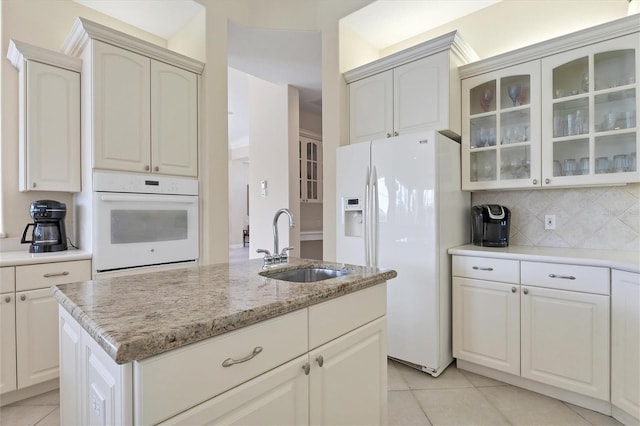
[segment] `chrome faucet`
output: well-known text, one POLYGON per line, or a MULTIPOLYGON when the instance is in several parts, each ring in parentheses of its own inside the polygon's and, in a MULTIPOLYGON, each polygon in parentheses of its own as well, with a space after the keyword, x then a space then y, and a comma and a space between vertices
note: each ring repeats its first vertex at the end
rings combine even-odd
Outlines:
POLYGON ((283 249, 281 253, 279 253, 279 246, 278 229, 277 225, 280 215, 284 213, 289 217, 289 228, 295 228, 295 222, 292 214, 289 210, 285 208, 281 208, 275 213, 273 221, 274 250, 273 255, 275 256, 277 255, 284 256, 286 261, 287 256, 286 252, 293 249, 293 247, 288 247, 283 249))
POLYGON ((295 228, 295 221, 291 212, 291 211, 285 208, 280 208, 275 214, 273 221, 274 250, 272 255, 267 249, 256 249, 257 253, 261 253, 265 254, 263 268, 266 268, 270 265, 285 263, 288 261, 287 251, 293 250, 293 247, 289 247, 283 248, 281 252, 279 252, 279 240, 277 223, 281 214, 286 214, 289 218, 289 228, 295 228))

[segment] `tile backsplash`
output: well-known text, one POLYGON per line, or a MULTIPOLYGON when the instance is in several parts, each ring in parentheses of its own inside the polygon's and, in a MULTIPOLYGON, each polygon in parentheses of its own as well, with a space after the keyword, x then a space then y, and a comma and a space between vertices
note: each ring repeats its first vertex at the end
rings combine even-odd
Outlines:
POLYGON ((473 192, 472 197, 472 205, 485 204, 501 204, 511 209, 510 245, 621 250, 640 251, 640 182, 624 186, 566 189, 558 189, 473 192), (544 230, 544 217, 548 214, 556 215, 556 230, 544 230))

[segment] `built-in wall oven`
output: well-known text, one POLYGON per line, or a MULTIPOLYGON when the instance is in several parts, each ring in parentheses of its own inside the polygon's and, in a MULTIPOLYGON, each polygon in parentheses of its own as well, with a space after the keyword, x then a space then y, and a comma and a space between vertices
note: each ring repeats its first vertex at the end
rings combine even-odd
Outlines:
POLYGON ((95 272, 100 273, 154 265, 176 264, 196 261, 199 256, 198 207, 198 179, 160 176, 102 172, 93 172, 93 250, 93 267, 95 272))

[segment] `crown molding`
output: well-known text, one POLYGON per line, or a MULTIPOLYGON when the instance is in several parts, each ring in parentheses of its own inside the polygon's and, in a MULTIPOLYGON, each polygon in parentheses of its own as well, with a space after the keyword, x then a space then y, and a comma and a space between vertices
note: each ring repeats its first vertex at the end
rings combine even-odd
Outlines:
POLYGON ((76 56, 80 56, 88 44, 89 40, 97 40, 161 61, 198 74, 202 74, 205 64, 196 60, 175 52, 102 25, 88 20, 82 17, 78 17, 64 43, 64 52, 70 55, 76 56))
POLYGON ((299 135, 302 137, 313 139, 318 141, 322 141, 322 135, 319 134, 315 132, 300 128, 299 131, 299 135))
POLYGON ((553 55, 587 45, 604 41, 640 31, 640 13, 630 16, 555 38, 472 63, 460 67, 459 74, 461 79, 467 78, 484 73, 553 55))
POLYGON ((9 45, 7 52, 7 58, 14 67, 20 71, 23 69, 25 61, 29 60, 38 62, 77 72, 81 72, 82 60, 57 52, 46 49, 23 42, 11 39, 9 45))
POLYGON ((449 50, 464 64, 477 60, 478 56, 470 46, 463 40, 458 31, 451 32, 430 40, 408 48, 372 62, 343 73, 344 78, 347 84, 370 76, 431 55, 449 50))

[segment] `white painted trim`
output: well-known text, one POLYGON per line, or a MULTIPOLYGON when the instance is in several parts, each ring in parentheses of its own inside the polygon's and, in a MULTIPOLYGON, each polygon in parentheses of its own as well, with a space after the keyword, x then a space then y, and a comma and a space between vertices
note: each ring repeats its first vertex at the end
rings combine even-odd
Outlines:
POLYGON ((80 56, 86 47, 89 40, 98 40, 178 67, 198 74, 202 74, 205 64, 196 60, 121 32, 88 20, 84 18, 78 17, 64 43, 63 49, 65 53, 75 56, 80 56))
POLYGON ((24 388, 2 394, 0 401, 0 407, 4 406, 48 392, 59 388, 59 378, 55 378, 48 381, 24 388))
POLYGON ((322 135, 318 134, 318 133, 303 129, 299 129, 299 133, 301 137, 305 137, 316 140, 321 142, 322 140, 322 135))
POLYGON ((54 66, 76 72, 81 72, 82 60, 62 53, 49 50, 23 42, 11 39, 9 45, 7 52, 7 58, 14 67, 20 72, 23 68, 25 61, 30 60, 54 66))
POLYGON ((457 31, 453 31, 444 35, 398 52, 348 71, 343 74, 345 80, 347 84, 419 59, 449 50, 464 64, 480 59, 473 49, 465 42, 457 31))
POLYGON ((459 70, 459 77, 463 79, 499 69, 508 67, 570 50, 587 45, 638 32, 640 31, 640 15, 636 14, 573 33, 538 43, 476 62, 461 66, 459 70))
POLYGON ((639 424, 640 420, 612 404, 612 412, 611 416, 619 421, 625 425, 630 425, 639 424))
POLYGON ((612 405, 607 401, 601 400, 569 391, 521 377, 462 360, 456 359, 457 368, 468 371, 522 388, 561 400, 585 408, 610 416, 612 415, 612 405))

